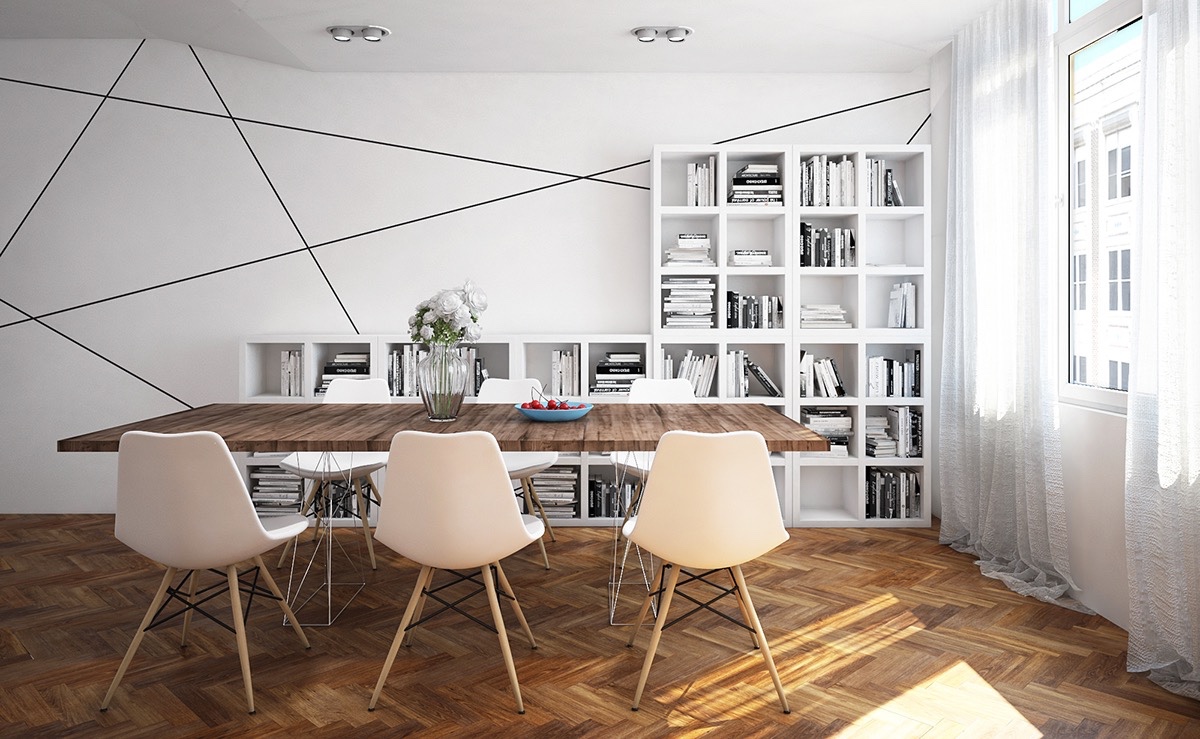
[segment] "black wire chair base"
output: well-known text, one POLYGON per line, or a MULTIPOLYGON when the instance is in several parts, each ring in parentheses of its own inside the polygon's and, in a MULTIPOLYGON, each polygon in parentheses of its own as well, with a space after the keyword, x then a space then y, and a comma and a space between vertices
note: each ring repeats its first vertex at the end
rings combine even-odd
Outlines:
MULTIPOLYGON (((499 634, 495 626, 480 619, 459 607, 463 603, 476 596, 486 592, 486 586, 481 579, 481 572, 465 572, 453 570, 441 570, 454 576, 454 579, 435 587, 424 588, 422 595, 433 600, 442 605, 439 609, 412 622, 405 628, 406 632, 451 609, 493 633, 499 634), (442 591, 464 582, 469 582, 477 586, 464 595, 453 600, 448 600, 439 595, 442 591)), ((515 600, 499 586, 497 570, 492 564, 487 566, 498 596, 511 600, 515 600)))
MULTIPOLYGON (((693 603, 695 607, 681 615, 674 618, 664 624, 663 630, 702 610, 708 611, 754 634, 753 627, 741 620, 732 617, 712 607, 716 603, 727 596, 732 595, 740 599, 741 595, 731 567, 711 570, 700 573, 694 573, 680 567, 680 578, 673 593, 693 603), (711 598, 703 601, 681 590, 680 587, 695 582, 703 583, 719 592, 711 598), (727 572, 733 585, 728 587, 708 579, 712 575, 719 572, 727 572)), ((659 588, 649 594, 656 605, 660 603, 661 596, 665 591, 665 586, 660 582, 659 588)), ((666 564, 664 568, 664 582, 666 569, 676 565, 666 564)))
MULTIPOLYGON (((164 624, 189 611, 194 611, 205 617, 231 632, 236 632, 234 627, 200 606, 229 591, 229 582, 225 572, 215 569, 207 570, 220 576, 220 581, 200 589, 190 596, 183 587, 197 571, 189 570, 183 574, 176 585, 168 586, 165 599, 144 631, 148 631, 164 624), (181 607, 169 613, 163 613, 174 601, 181 607)), ((247 596, 242 615, 243 625, 247 622, 255 595, 272 600, 279 600, 269 589, 258 584, 259 568, 256 564, 238 573, 239 592, 247 596), (252 580, 247 583, 244 578, 252 576, 252 580)))

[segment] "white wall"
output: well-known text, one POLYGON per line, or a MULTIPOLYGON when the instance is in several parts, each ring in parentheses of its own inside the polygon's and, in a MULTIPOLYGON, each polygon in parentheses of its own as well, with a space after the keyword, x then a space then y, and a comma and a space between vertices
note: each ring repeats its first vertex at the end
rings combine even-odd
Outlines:
MULTIPOLYGON (((927 71, 899 75, 315 74, 198 49, 160 42, 117 41, 1 41, 0 50, 0 209, 0 334, 0 375, 4 390, 0 429, 0 513, 113 511, 115 455, 56 453, 56 439, 203 404, 237 400, 238 337, 266 333, 353 333, 401 332, 414 304, 438 289, 472 277, 490 294, 485 333, 649 332, 649 156, 655 143, 712 143, 811 118, 816 120, 743 139, 748 143, 906 143, 930 111, 928 92, 825 117, 820 116, 926 88, 927 71), (572 178, 615 168, 609 184, 572 178), (308 250, 312 246, 377 229, 375 233, 308 250), (239 130, 225 115, 225 105, 242 122, 239 130)), ((929 143, 927 126, 914 143, 929 143)))

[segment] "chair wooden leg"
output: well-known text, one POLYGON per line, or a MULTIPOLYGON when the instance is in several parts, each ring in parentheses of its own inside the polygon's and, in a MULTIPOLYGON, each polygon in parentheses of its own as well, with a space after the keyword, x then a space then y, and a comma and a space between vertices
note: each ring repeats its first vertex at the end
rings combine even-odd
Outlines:
MULTIPOLYGON (((537 500, 532 491, 532 484, 528 477, 520 480, 526 510, 532 514, 535 509, 535 501, 537 500)), ((538 538, 538 545, 543 558, 544 566, 547 571, 551 569, 543 537, 538 538)), ((551 532, 553 538, 552 530, 548 521, 545 516, 544 509, 542 509, 540 516, 547 530, 551 532)), ((540 501, 537 501, 536 508, 541 509, 540 501)))
POLYGON ((509 597, 516 615, 529 640, 532 649, 538 649, 533 635, 514 592, 499 562, 496 565, 497 574, 501 588, 509 597))
POLYGON ((376 559, 373 547, 371 532, 367 516, 366 499, 363 491, 362 478, 355 479, 355 485, 359 515, 366 542, 366 546, 369 556, 370 563, 373 570, 377 569, 376 559))
POLYGON ((168 568, 155 595, 140 624, 109 688, 100 705, 101 712, 107 711, 110 702, 121 680, 140 645, 146 630, 165 597, 168 587, 177 573, 176 568, 168 568))
POLYGON ((307 649, 311 647, 306 635, 278 586, 265 567, 260 556, 256 555, 253 560, 259 568, 268 587, 277 600, 285 618, 299 637, 303 646, 307 649))
POLYGON ((374 710, 400 646, 405 637, 407 625, 412 621, 419 601, 423 600, 423 593, 430 583, 435 570, 428 566, 422 566, 418 576, 417 582, 396 632, 374 691, 368 705, 369 712, 374 710))
POLYGON ((636 690, 632 706, 632 711, 637 711, 665 622, 669 608, 680 574, 680 568, 670 565, 665 589, 659 607, 658 613, 636 690))
POLYGON ((730 568, 741 595, 744 600, 747 613, 750 618, 762 654, 772 679, 785 714, 790 713, 790 708, 764 633, 751 599, 740 565, 730 568))
MULTIPOLYGON (((751 624, 751 620, 740 588, 737 587, 736 578, 734 577, 732 568, 726 568, 735 587, 733 591, 743 618, 743 623, 752 628, 751 624)), ((753 648, 757 649, 759 645, 757 633, 752 631, 751 634, 753 648)))
MULTIPOLYGON (((188 608, 183 615, 183 621, 180 647, 187 647, 187 636, 192 615, 192 609, 188 608)), ((191 571, 188 576, 188 604, 191 605, 194 601, 197 577, 195 571, 191 571)))
MULTIPOLYGON (((420 621, 427 598, 423 590, 431 585, 432 576, 429 582, 427 582, 420 592, 415 611, 412 618, 412 623, 416 623, 420 621)), ((407 646, 411 646, 414 636, 415 628, 408 628, 405 637, 401 642, 407 646)))
MULTIPOLYGON (((527 503, 527 508, 529 505, 529 500, 536 507, 538 514, 544 522, 546 530, 552 542, 556 542, 556 538, 551 524, 546 514, 543 506, 537 494, 532 478, 523 478, 522 483, 526 491, 527 503)), ((548 563, 546 568, 549 569, 548 563)))
POLYGON ((232 618, 234 625, 249 715, 255 713, 252 683, 245 626, 245 618, 242 611, 240 595, 240 585, 236 565, 229 565, 226 570, 229 586, 232 618))
POLYGON ((667 563, 663 562, 658 568, 639 612, 632 625, 630 632, 630 636, 627 642, 627 647, 632 647, 636 638, 636 636, 649 610, 654 592, 657 591, 662 581, 663 573, 667 563))
POLYGON ((641 496, 644 485, 644 481, 639 478, 638 482, 634 489, 631 499, 625 510, 622 525, 618 528, 618 532, 623 532, 625 526, 636 510, 641 496))
POLYGON ((498 601, 496 589, 491 575, 490 568, 499 566, 498 560, 490 565, 485 565, 481 570, 492 614, 516 703, 518 714, 524 714, 524 710, 517 676, 507 635, 498 601))

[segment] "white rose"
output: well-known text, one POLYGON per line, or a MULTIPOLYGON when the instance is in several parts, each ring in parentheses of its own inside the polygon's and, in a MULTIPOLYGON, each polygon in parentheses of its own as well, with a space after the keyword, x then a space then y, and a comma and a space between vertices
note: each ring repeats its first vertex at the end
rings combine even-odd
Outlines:
POLYGON ((434 323, 438 318, 436 311, 430 310, 424 314, 423 323, 427 325, 434 323))
POLYGON ((436 298, 436 310, 443 316, 448 317, 453 316, 456 312, 463 304, 463 298, 457 291, 451 290, 443 290, 436 298))
POLYGON ((462 287, 462 294, 465 301, 470 308, 474 313, 481 313, 487 308, 488 304, 487 297, 483 290, 470 280, 467 280, 462 287))
POLYGON ((433 328, 428 325, 424 325, 420 330, 420 334, 421 338, 427 341, 432 339, 434 334, 433 328))
POLYGON ((456 329, 460 329, 464 328, 470 324, 472 320, 471 312, 464 303, 456 310, 451 319, 452 324, 456 329))
POLYGON ((464 333, 464 341, 473 342, 479 340, 482 335, 482 328, 478 323, 472 322, 466 326, 464 333))

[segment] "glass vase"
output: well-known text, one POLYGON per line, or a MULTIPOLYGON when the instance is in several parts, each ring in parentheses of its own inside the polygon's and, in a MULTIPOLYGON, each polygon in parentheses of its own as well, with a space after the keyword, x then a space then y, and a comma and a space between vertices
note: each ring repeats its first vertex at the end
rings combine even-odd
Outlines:
POLYGON ((418 362, 417 369, 419 389, 429 420, 440 422, 452 421, 456 419, 463 400, 468 376, 467 362, 460 357, 457 346, 449 344, 433 344, 425 357, 418 362))

